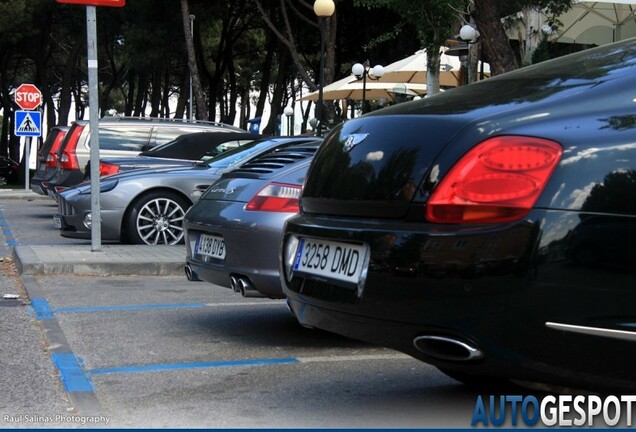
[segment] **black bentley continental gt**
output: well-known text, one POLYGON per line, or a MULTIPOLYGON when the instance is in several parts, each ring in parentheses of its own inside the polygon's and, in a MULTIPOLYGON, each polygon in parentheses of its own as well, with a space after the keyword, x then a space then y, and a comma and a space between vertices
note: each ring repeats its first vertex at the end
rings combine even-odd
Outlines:
POLYGON ((289 220, 284 231, 281 275, 290 307, 301 324, 397 349, 438 367, 443 372, 465 383, 486 383, 505 380, 602 391, 607 389, 636 390, 636 121, 636 38, 548 61, 420 100, 396 105, 341 124, 328 135, 312 162, 300 201, 301 213, 289 220))

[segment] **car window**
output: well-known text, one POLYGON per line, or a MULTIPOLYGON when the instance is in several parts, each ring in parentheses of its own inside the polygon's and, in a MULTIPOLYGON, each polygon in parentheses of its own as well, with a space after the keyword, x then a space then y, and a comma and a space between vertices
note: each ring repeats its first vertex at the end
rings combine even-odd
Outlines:
MULTIPOLYGON (((163 144, 174 140, 181 135, 202 132, 209 132, 211 128, 200 128, 191 126, 185 127, 155 127, 153 134, 153 138, 150 143, 149 148, 154 148, 155 146, 163 144)), ((214 132, 234 132, 228 129, 227 131, 219 129, 214 132)))
POLYGON ((209 152, 200 159, 203 161, 208 161, 220 154, 244 145, 255 140, 234 140, 232 141, 225 142, 219 145, 214 149, 209 152))
POLYGON ((150 131, 150 127, 122 127, 100 126, 99 131, 99 144, 100 150, 108 150, 129 151, 140 152, 148 143, 150 131))
POLYGON ((266 147, 270 147, 272 145, 270 140, 263 141, 253 141, 236 148, 224 152, 219 155, 214 157, 208 161, 208 166, 212 168, 218 168, 218 169, 230 167, 236 164, 255 153, 266 147))
POLYGON ((146 156, 153 156, 161 154, 164 151, 170 151, 174 147, 179 147, 183 145, 183 140, 177 140, 175 136, 175 139, 159 144, 152 148, 141 153, 141 155, 146 156))

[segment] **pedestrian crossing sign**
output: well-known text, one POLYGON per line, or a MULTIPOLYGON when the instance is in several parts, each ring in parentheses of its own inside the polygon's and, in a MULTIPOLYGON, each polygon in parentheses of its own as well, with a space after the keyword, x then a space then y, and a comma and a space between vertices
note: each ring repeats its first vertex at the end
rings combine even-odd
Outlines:
POLYGON ((15 111, 15 126, 14 130, 15 136, 24 137, 39 137, 42 135, 41 130, 41 111, 15 111))

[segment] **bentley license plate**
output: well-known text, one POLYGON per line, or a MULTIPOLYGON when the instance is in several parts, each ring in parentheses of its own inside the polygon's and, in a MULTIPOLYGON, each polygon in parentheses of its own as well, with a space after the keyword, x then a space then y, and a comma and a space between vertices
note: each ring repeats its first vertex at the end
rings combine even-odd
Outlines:
POLYGON ((320 276, 329 279, 334 279, 355 284, 359 283, 361 275, 365 265, 369 247, 364 245, 345 243, 308 238, 301 238, 298 247, 294 264, 294 270, 312 275, 320 276))

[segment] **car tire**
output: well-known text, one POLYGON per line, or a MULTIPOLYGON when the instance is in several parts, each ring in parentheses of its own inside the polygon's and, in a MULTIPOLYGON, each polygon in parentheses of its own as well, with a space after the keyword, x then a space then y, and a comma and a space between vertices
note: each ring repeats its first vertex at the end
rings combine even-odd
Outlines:
POLYGON ((130 243, 136 244, 159 245, 163 244, 172 245, 183 243, 184 237, 183 224, 185 213, 191 205, 189 201, 176 193, 165 191, 156 191, 140 196, 133 204, 125 220, 127 238, 130 243))

